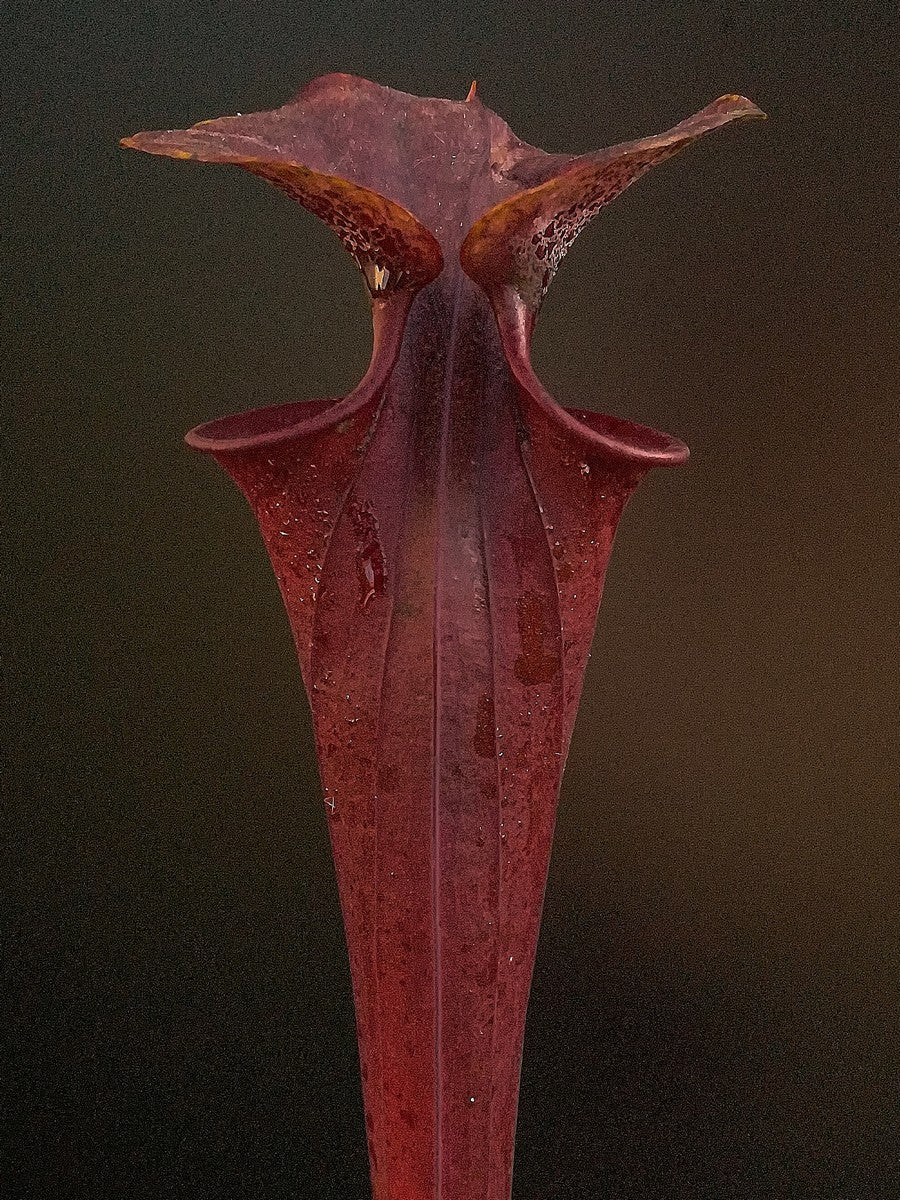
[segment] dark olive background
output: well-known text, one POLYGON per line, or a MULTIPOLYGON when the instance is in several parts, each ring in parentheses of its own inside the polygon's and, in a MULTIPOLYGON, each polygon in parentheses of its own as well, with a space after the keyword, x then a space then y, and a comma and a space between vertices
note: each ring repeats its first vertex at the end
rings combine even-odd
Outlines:
POLYGON ((517 1151, 515 1200, 872 1200, 900 1195, 900 844, 893 714, 896 706, 897 36, 889 4, 517 3, 264 2, 57 2, 6 8, 13 219, 6 235, 3 441, 6 563, 2 665, 6 694, 3 1036, 12 1052, 4 1197, 221 1197, 365 1200, 368 1184, 349 980, 305 699, 275 584, 245 503, 216 466, 182 448, 181 433, 202 419, 257 404, 347 391, 366 365, 370 334, 361 284, 335 239, 307 213, 243 172, 152 159, 117 149, 120 135, 279 104, 312 76, 338 68, 417 93, 463 98, 471 80, 521 136, 548 149, 579 151, 664 129, 726 91, 749 94, 771 118, 721 133, 651 174, 601 215, 570 254, 546 302, 536 348, 540 370, 559 398, 628 415, 683 436, 694 450, 687 468, 651 475, 630 506, 620 530, 563 793, 528 1028, 517 1151))

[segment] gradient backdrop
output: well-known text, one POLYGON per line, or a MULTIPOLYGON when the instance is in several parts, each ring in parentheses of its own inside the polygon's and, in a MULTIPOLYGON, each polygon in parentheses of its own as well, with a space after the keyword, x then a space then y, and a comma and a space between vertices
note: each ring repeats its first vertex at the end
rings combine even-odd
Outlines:
POLYGON ((362 285, 334 237, 303 210, 246 173, 152 159, 117 149, 120 135, 279 104, 315 74, 344 69, 411 92, 463 98, 471 81, 523 138, 552 150, 581 151, 664 129, 726 91, 749 94, 771 119, 720 134, 648 176, 600 216, 569 256, 544 306, 537 365, 558 397, 659 425, 693 446, 689 467, 651 476, 630 506, 620 531, 565 784, 529 1021, 518 1138, 516 1200, 887 1200, 900 1194, 900 852, 896 745, 897 45, 893 3, 617 3, 207 2, 55 3, 9 5, 3 18, 12 121, 4 162, 14 195, 4 273, 7 338, 2 429, 5 549, 2 669, 7 694, 2 1034, 12 1052, 3 1197, 365 1200, 368 1185, 349 978, 304 696, 276 586, 245 502, 215 465, 183 449, 181 434, 200 420, 256 404, 346 392, 366 365, 370 333, 362 285))

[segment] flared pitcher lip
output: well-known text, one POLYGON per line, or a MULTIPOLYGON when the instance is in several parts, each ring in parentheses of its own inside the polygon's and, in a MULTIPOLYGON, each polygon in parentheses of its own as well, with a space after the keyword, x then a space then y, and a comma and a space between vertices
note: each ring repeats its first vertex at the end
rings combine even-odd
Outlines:
MULTIPOLYGON (((224 453, 255 449, 322 432, 343 420, 343 397, 295 401, 261 406, 211 419, 194 426, 185 435, 185 443, 192 449, 209 453, 224 453)), ((606 450, 636 464, 651 466, 673 466, 685 463, 690 453, 688 446, 677 437, 630 419, 580 408, 557 405, 559 412, 571 430, 589 438, 596 450, 606 450)))
POLYGON ((210 419, 193 427, 185 434, 184 441, 192 449, 207 452, 232 452, 275 444, 295 436, 304 436, 324 430, 334 423, 330 414, 343 397, 294 401, 256 407, 210 419), (268 424, 271 417, 281 417, 273 424, 268 424), (255 432, 253 426, 258 422, 255 432))

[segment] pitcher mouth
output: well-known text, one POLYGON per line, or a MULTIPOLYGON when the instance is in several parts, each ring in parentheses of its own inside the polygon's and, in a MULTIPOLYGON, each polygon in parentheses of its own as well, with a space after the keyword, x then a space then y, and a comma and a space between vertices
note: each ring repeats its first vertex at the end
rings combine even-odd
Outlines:
MULTIPOLYGON (((308 434, 323 430, 334 424, 333 410, 343 402, 341 397, 326 399, 315 399, 264 406, 220 417, 197 425, 185 435, 185 442, 193 449, 212 453, 235 451, 274 444, 297 433, 308 434)), ((584 409, 560 406, 560 412, 571 421, 579 434, 590 439, 602 448, 630 459, 660 465, 678 465, 689 459, 689 448, 678 438, 628 419, 584 409)))

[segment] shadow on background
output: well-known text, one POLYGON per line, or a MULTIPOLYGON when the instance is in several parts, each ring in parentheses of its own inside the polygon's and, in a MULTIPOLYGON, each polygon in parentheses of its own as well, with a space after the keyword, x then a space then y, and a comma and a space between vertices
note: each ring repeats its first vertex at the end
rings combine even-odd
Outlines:
POLYGON ((527 1037, 515 1193, 520 1200, 879 1200, 900 1193, 896 690, 896 244, 896 42, 887 5, 600 6, 363 3, 182 5, 150 0, 140 6, 54 5, 6 16, 5 44, 14 47, 13 204, 4 307, 11 351, 4 374, 5 605, 2 662, 6 687, 4 1032, 12 1054, 7 1197, 361 1197, 369 1194, 349 980, 306 710, 285 617, 248 511, 225 477, 180 446, 182 431, 206 418, 266 402, 346 392, 368 359, 367 309, 354 271, 324 227, 251 177, 120 153, 120 135, 278 104, 314 75, 340 68, 418 93, 464 97, 471 80, 520 135, 551 150, 583 150, 666 128, 723 92, 747 93, 771 118, 716 137, 648 177, 603 213, 567 259, 546 306, 536 351, 541 372, 560 398, 630 416, 685 437, 695 451, 687 469, 654 476, 632 502, 620 531, 564 791, 527 1037))

